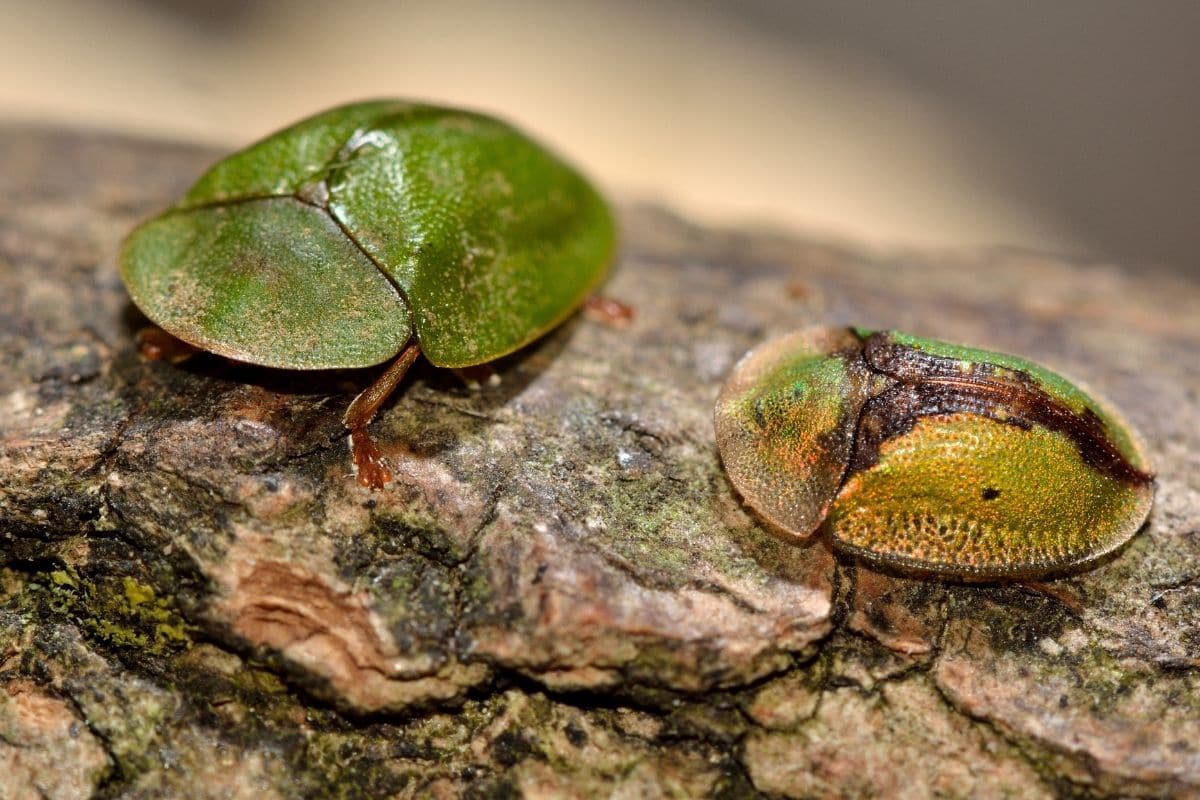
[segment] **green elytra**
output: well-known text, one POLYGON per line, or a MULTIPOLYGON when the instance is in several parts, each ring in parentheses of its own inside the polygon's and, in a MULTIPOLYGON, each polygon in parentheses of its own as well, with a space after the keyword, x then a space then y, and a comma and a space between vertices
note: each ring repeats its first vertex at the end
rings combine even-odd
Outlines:
POLYGON ((517 350, 559 324, 582 303, 605 275, 614 248, 614 222, 604 199, 576 170, 505 122, 474 112, 385 99, 340 107, 307 118, 215 164, 176 205, 136 228, 125 242, 120 259, 121 275, 135 304, 158 326, 193 346, 248 363, 292 369, 366 368, 401 356, 381 380, 391 385, 372 387, 352 404, 346 420, 354 438, 360 481, 376 487, 388 479, 363 429, 419 351, 435 366, 456 368, 481 364, 517 350))
POLYGON ((1152 507, 1154 484, 1142 444, 1112 408, 1060 376, 1026 359, 889 331, 819 328, 780 337, 751 352, 739 363, 723 387, 715 409, 716 437, 726 471, 743 498, 776 530, 799 538, 827 528, 835 548, 888 568, 974 580, 1040 576, 1083 568, 1117 549, 1141 527, 1152 507))

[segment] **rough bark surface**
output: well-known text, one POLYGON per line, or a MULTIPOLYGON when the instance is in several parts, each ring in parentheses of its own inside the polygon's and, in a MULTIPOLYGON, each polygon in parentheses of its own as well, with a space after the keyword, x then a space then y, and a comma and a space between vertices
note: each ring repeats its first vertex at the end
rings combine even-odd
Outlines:
POLYGON ((340 414, 371 373, 295 373, 252 368, 204 355, 179 366, 139 359, 132 335, 143 322, 126 297, 113 262, 120 239, 134 221, 174 199, 215 154, 201 149, 62 131, 0 130, 0 762, 0 797, 263 797, 1048 796, 1200 796, 1200 287, 1179 277, 1008 251, 964 254, 879 253, 770 234, 704 230, 647 207, 625 210, 623 252, 605 292, 637 307, 633 323, 621 328, 579 317, 525 351, 496 364, 502 383, 471 391, 452 375, 418 367, 372 428, 398 478, 377 494, 354 483, 340 414), (1092 572, 1045 584, 956 585, 874 573, 832 554, 819 538, 802 548, 773 539, 742 506, 723 476, 712 439, 711 406, 724 374, 759 340, 809 323, 883 326, 1025 355, 1082 380, 1115 402, 1147 439, 1160 477, 1151 523, 1115 558, 1092 572))

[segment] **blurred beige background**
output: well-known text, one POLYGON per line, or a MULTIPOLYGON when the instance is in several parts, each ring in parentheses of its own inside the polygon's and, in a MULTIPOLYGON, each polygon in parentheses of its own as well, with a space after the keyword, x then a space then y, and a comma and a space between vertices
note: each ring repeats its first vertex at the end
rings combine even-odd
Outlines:
POLYGON ((626 197, 662 200, 706 221, 777 225, 884 246, 973 247, 998 243, 1194 270, 1200 193, 1200 48, 1200 2, 1069 0, 1046 2, 787 2, 780 0, 665 2, 515 0, 511 2, 232 0, 0 0, 0 119, 61 121, 236 146, 323 106, 376 95, 410 96, 478 107, 514 120, 585 167, 597 180, 626 197))

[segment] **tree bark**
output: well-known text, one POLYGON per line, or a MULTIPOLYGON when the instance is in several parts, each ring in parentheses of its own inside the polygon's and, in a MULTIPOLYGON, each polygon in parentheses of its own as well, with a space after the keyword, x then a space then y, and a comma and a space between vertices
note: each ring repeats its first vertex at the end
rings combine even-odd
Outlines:
POLYGON ((701 229, 653 207, 624 207, 622 252, 604 292, 637 307, 635 320, 621 327, 578 316, 534 345, 494 365, 502 381, 469 390, 455 375, 418 365, 371 427, 397 479, 374 494, 354 481, 341 414, 375 372, 300 373, 254 368, 204 354, 178 366, 139 358, 133 336, 142 323, 115 271, 119 241, 135 221, 174 200, 217 153, 190 147, 63 130, 0 128, 0 705, 0 797, 757 796, 1200 796, 1200 286, 1179 276, 1022 252, 885 252, 768 232, 701 229), (1152 520, 1117 557, 1091 572, 1044 584, 960 585, 877 573, 834 554, 819 536, 803 547, 772 538, 740 503, 720 470, 710 416, 718 385, 738 357, 764 338, 806 325, 840 323, 901 330, 1024 355, 1081 380, 1113 401, 1148 441, 1159 478, 1152 520))

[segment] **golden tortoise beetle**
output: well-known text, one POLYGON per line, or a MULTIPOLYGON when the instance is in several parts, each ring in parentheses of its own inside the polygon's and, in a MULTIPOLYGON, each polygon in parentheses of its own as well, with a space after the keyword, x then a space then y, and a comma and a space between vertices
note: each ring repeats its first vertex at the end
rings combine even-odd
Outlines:
POLYGON ((555 327, 581 305, 604 276, 614 248, 614 222, 604 199, 577 171, 506 123, 474 112, 385 99, 339 107, 302 120, 213 165, 175 205, 136 228, 125 241, 120 258, 120 273, 136 306, 156 325, 192 346, 250 364, 293 369, 357 368, 393 361, 377 380, 352 402, 345 416, 360 484, 380 489, 391 477, 365 427, 420 353, 439 367, 465 368, 491 361, 520 348, 555 327))
POLYGON ((881 566, 966 579, 1027 578, 1073 570, 1095 561, 1127 542, 1148 518, 1155 484, 1142 443, 1112 408, 1049 370, 1018 357, 935 341, 893 331, 817 327, 777 338, 750 352, 737 364, 721 390, 715 409, 716 438, 726 473, 747 504, 774 528, 793 537, 807 537, 824 525, 835 548, 881 566))

